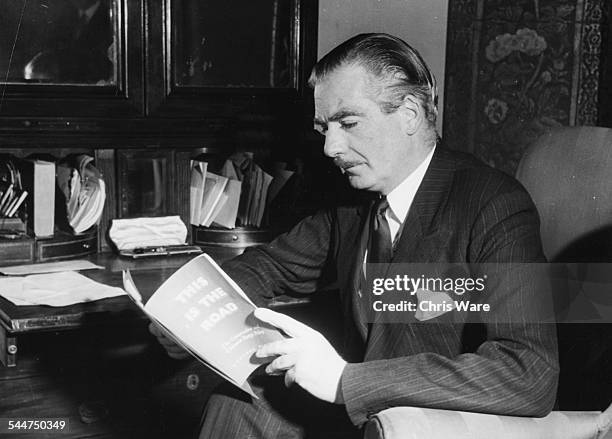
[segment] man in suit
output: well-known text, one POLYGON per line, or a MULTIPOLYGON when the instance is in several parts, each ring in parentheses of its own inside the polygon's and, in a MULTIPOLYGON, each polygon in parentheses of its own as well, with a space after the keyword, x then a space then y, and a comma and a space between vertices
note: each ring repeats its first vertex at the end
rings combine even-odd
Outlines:
MULTIPOLYGON (((436 136, 436 82, 420 55, 402 40, 385 34, 361 34, 343 43, 318 62, 310 78, 315 98, 315 126, 325 137, 324 151, 348 178, 350 185, 376 195, 360 204, 340 206, 314 214, 266 246, 252 248, 223 267, 261 307, 275 296, 289 290, 303 294, 315 291, 326 273, 333 273, 340 291, 345 331, 345 342, 336 350, 322 334, 285 315, 261 308, 256 311, 256 317, 283 330, 291 338, 260 347, 257 356, 275 358, 264 370, 269 375, 252 379, 261 398, 255 401, 227 388, 212 396, 205 413, 201 437, 352 437, 372 414, 389 407, 403 405, 527 416, 543 416, 551 410, 555 397, 558 371, 555 326, 540 323, 533 304, 539 301, 537 286, 524 276, 501 270, 487 292, 486 301, 502 312, 479 315, 479 324, 434 318, 420 322, 411 312, 400 323, 390 324, 371 316, 369 287, 363 272, 398 263, 518 263, 543 262, 537 213, 527 193, 514 179, 486 166, 466 154, 445 150, 436 136)), ((178 356, 178 351, 160 336, 170 353, 178 356)))

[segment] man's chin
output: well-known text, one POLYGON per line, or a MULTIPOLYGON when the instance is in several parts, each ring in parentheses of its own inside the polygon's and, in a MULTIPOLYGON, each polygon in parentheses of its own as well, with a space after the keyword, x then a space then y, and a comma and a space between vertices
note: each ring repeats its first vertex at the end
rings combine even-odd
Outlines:
POLYGON ((372 185, 371 182, 367 181, 367 179, 364 179, 363 176, 357 175, 348 175, 348 179, 349 183, 354 189, 365 190, 373 190, 371 189, 372 185))

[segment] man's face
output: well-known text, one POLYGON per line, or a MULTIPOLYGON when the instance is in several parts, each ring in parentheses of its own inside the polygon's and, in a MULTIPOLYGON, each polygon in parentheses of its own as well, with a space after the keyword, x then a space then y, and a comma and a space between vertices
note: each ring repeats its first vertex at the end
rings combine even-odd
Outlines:
POLYGON ((377 79, 370 75, 363 67, 356 65, 341 66, 314 87, 315 104, 315 128, 325 136, 324 153, 334 159, 335 164, 341 168, 348 177, 350 183, 354 188, 375 191, 386 195, 407 176, 406 169, 410 164, 408 136, 405 132, 403 120, 405 113, 399 110, 387 115, 382 112, 372 93, 372 85, 377 79))

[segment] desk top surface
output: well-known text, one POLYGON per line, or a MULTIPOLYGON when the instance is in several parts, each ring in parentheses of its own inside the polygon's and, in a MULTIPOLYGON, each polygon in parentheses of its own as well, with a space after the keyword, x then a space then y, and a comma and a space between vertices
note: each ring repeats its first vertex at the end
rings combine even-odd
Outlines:
MULTIPOLYGON (((97 301, 61 307, 39 306, 17 306, 0 296, 0 324, 11 333, 21 333, 45 330, 59 330, 102 323, 110 317, 114 319, 146 318, 127 296, 121 296, 97 301)), ((86 270, 81 273, 92 279, 108 285, 122 287, 122 270, 129 269, 145 301, 150 297, 163 281, 194 256, 194 255, 146 258, 136 260, 121 258, 113 254, 104 253, 88 257, 92 262, 105 267, 105 270, 86 270)), ((239 254, 239 250, 222 247, 205 251, 219 263, 239 254)))

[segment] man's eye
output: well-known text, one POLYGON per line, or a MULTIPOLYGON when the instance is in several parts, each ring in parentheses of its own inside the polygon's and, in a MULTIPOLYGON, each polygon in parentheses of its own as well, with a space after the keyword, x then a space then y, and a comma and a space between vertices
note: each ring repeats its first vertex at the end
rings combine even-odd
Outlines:
POLYGON ((327 127, 325 126, 319 125, 315 125, 314 128, 315 131, 322 135, 325 135, 327 131, 327 127))
POLYGON ((340 123, 340 124, 343 129, 350 129, 356 126, 357 124, 357 122, 348 122, 344 121, 340 123))

